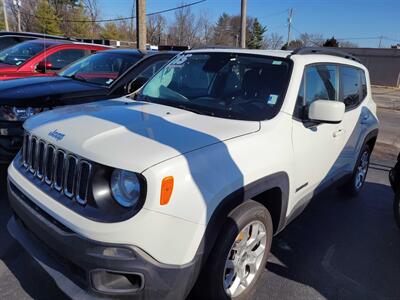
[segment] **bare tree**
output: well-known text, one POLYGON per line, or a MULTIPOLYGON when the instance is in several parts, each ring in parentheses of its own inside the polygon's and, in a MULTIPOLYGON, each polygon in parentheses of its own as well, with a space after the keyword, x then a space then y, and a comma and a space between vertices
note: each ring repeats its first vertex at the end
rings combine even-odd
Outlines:
POLYGON ((323 37, 323 35, 319 33, 303 33, 297 38, 302 42, 302 46, 305 47, 318 47, 322 46, 325 40, 323 37))
POLYGON ((284 43, 283 40, 283 36, 277 33, 271 33, 269 36, 268 34, 265 40, 264 39, 265 47, 265 48, 274 49, 274 50, 278 49, 282 49, 281 48, 284 43))
MULTIPOLYGON (((23 31, 35 31, 36 19, 35 14, 38 2, 38 0, 24 0, 20 8, 21 16, 21 27, 23 31)), ((17 15, 18 13, 13 3, 13 0, 7 0, 7 8, 9 17, 10 29, 16 31, 17 29, 17 15)))
POLYGON ((212 23, 210 22, 211 18, 208 10, 205 10, 201 11, 198 17, 197 26, 199 30, 199 41, 200 45, 205 46, 210 44, 212 40, 214 31, 214 27, 212 23))
POLYGON ((100 9, 98 4, 98 0, 82 0, 83 5, 92 23, 91 24, 91 31, 92 39, 96 37, 100 29, 100 28, 96 22, 98 19, 100 15, 100 9))
POLYGON ((198 28, 197 27, 195 15, 192 12, 190 7, 185 7, 180 9, 175 12, 175 19, 173 23, 169 28, 168 38, 170 43, 177 45, 191 46, 195 46, 197 41, 196 42, 198 28))
POLYGON ((340 47, 351 48, 358 48, 359 46, 359 45, 353 42, 349 41, 348 41, 343 40, 339 41, 340 47))
POLYGON ((161 44, 162 38, 164 34, 164 27, 165 29, 167 23, 166 18, 159 14, 157 15, 152 15, 148 17, 147 18, 147 42, 153 45, 157 45, 161 44))

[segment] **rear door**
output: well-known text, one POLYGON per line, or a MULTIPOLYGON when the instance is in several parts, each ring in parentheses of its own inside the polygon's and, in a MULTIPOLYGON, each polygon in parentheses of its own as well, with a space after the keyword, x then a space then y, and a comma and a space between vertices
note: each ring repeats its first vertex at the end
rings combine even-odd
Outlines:
POLYGON ((339 101, 344 102, 346 109, 342 123, 343 127, 345 130, 345 137, 346 141, 339 160, 340 170, 341 176, 352 171, 365 136, 368 129, 368 120, 372 115, 362 104, 368 93, 364 71, 359 68, 347 65, 339 65, 339 101))

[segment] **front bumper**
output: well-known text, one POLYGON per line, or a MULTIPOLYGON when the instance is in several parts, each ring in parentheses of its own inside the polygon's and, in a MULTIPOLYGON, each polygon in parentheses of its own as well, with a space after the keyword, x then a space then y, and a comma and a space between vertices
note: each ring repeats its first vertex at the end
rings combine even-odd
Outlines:
POLYGON ((9 164, 15 156, 22 146, 23 134, 23 128, 21 122, 12 122, 0 121, 0 164, 9 164))
POLYGON ((8 182, 9 200, 15 216, 9 221, 8 227, 11 234, 43 267, 52 277, 61 289, 69 296, 74 299, 82 297, 89 298, 131 297, 139 299, 182 299, 186 297, 194 283, 198 273, 200 259, 196 257, 191 263, 183 266, 177 266, 162 264, 156 261, 139 248, 130 245, 110 244, 95 241, 85 238, 65 227, 36 205, 12 183, 8 182))

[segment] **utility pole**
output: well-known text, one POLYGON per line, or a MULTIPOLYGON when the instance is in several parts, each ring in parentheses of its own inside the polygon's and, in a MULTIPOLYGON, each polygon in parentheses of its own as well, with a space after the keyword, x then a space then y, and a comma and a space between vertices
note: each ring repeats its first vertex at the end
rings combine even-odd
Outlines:
POLYGON ((132 0, 131 18, 130 23, 130 27, 129 29, 130 33, 128 34, 132 35, 132 39, 134 37, 134 33, 133 35, 134 29, 134 25, 135 9, 135 4, 136 0, 132 0))
POLYGON ((21 32, 21 14, 20 10, 21 6, 21 0, 13 0, 13 4, 15 7, 17 11, 17 20, 18 32, 21 32))
POLYGON ((382 48, 381 47, 383 36, 381 35, 379 40, 379 44, 378 48, 382 48))
POLYGON ((146 46, 146 0, 136 0, 136 24, 137 48, 140 50, 144 51, 146 46))
POLYGON ((289 11, 288 20, 288 32, 287 41, 287 45, 289 48, 290 38, 291 30, 292 16, 293 10, 292 7, 289 11))
POLYGON ((240 47, 242 48, 246 48, 246 34, 247 10, 247 0, 241 0, 241 35, 240 47))
POLYGON ((9 31, 9 27, 8 23, 7 12, 6 4, 5 0, 2 0, 3 9, 3 13, 4 17, 5 27, 6 31, 9 31))

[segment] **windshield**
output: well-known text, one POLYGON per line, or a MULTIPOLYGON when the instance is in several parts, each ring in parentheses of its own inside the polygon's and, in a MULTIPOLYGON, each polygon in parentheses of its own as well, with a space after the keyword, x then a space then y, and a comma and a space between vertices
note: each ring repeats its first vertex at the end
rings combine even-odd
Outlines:
POLYGON ((114 81, 141 58, 139 55, 127 55, 115 53, 99 52, 83 59, 69 66, 58 73, 60 76, 69 77, 74 79, 81 80, 101 85, 109 85, 114 81))
POLYGON ((197 113, 210 115, 218 117, 246 120, 261 120, 273 118, 280 109, 290 76, 290 64, 287 59, 256 55, 228 53, 189 53, 179 55, 167 65, 160 70, 145 86, 137 97, 137 100, 153 102, 189 110, 197 113))
POLYGON ((44 50, 46 46, 44 43, 28 42, 24 42, 26 43, 21 43, 6 49, 0 51, 0 62, 6 64, 18 66, 27 60, 31 58, 44 50))

